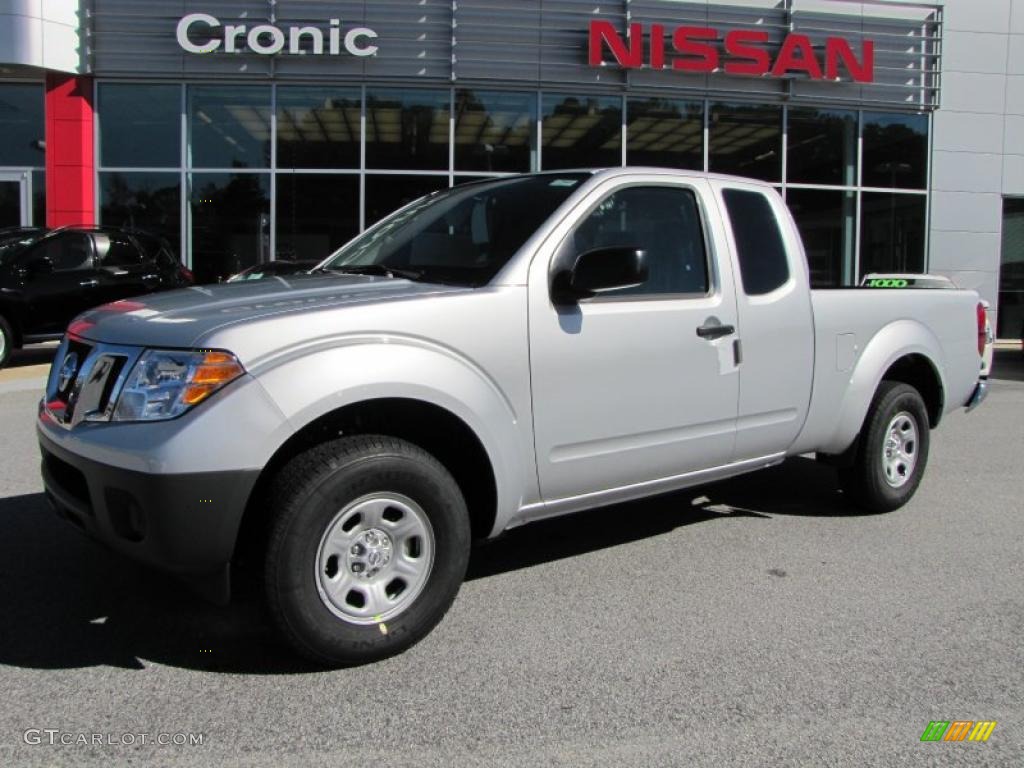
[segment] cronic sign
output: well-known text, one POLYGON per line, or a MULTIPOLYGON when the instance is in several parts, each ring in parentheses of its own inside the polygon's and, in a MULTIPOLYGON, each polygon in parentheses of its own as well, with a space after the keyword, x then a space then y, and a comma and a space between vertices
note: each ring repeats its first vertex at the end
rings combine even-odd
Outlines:
POLYGON ((240 23, 222 23, 218 18, 206 13, 191 13, 181 18, 177 24, 176 35, 179 46, 188 53, 203 54, 221 50, 225 53, 247 52, 262 55, 274 55, 285 53, 296 55, 338 55, 344 52, 353 56, 364 57, 376 55, 379 47, 371 42, 378 38, 378 33, 367 27, 355 27, 343 31, 339 19, 330 19, 326 35, 323 29, 310 25, 281 27, 266 23, 251 25, 240 23), (223 25, 223 32, 218 31, 223 25))

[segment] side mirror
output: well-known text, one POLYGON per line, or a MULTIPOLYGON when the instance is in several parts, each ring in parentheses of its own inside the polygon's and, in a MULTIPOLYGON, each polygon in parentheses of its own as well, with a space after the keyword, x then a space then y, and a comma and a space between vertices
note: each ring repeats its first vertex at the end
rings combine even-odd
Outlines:
POLYGON ((552 282, 552 297, 556 303, 569 303, 611 290, 641 285, 647 280, 648 274, 646 251, 633 247, 604 247, 584 252, 576 256, 573 265, 556 273, 552 282))

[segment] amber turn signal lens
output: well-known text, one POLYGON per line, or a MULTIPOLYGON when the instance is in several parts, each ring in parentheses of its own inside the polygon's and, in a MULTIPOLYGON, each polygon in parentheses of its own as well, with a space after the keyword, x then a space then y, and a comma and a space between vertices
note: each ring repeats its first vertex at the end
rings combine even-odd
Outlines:
POLYGON ((242 375, 244 370, 238 361, 229 353, 215 351, 204 353, 202 362, 196 366, 188 384, 185 389, 182 396, 182 402, 190 406, 197 404, 221 387, 242 375))

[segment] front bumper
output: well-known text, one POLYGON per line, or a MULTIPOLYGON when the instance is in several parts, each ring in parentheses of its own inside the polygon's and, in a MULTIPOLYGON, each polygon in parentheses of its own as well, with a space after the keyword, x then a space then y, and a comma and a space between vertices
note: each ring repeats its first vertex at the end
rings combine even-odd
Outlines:
POLYGON ((965 405, 967 412, 971 411, 983 402, 987 396, 989 388, 989 383, 987 378, 983 378, 978 381, 974 390, 968 401, 965 405))
POLYGON ((229 566, 245 506, 259 473, 257 469, 176 474, 156 474, 125 469, 98 462, 65 449, 48 436, 43 428, 37 428, 42 460, 42 473, 46 496, 59 514, 95 539, 132 558, 180 577, 214 602, 226 602, 229 596, 229 566))

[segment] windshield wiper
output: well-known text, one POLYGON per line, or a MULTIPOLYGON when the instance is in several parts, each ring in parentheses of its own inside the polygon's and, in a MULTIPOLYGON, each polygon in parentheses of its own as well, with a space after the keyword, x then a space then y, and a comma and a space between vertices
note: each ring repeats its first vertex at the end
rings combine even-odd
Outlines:
POLYGON ((391 278, 399 277, 415 281, 423 279, 423 272, 421 271, 398 268, 377 264, 360 265, 326 266, 319 270, 333 273, 387 276, 391 278))

